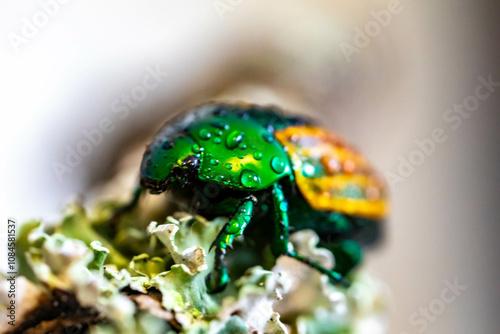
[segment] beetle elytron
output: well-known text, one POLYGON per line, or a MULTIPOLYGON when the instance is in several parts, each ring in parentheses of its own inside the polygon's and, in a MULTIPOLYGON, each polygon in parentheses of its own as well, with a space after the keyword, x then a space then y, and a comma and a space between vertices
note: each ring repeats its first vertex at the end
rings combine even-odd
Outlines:
POLYGON ((213 103, 200 106, 168 122, 156 136, 144 154, 140 170, 140 185, 129 207, 136 203, 142 190, 147 189, 155 195, 169 190, 182 196, 187 190, 209 183, 219 185, 222 195, 213 200, 202 210, 217 215, 226 215, 230 217, 211 246, 215 249, 215 268, 205 277, 208 291, 214 293, 223 290, 229 279, 224 259, 227 248, 232 246, 235 237, 241 235, 254 217, 252 224, 264 225, 273 236, 270 245, 274 256, 286 255, 305 263, 327 275, 336 283, 348 285, 344 277, 361 259, 360 243, 366 244, 376 239, 381 219, 386 211, 385 188, 383 181, 377 176, 366 160, 349 146, 338 136, 326 130, 312 126, 309 122, 297 117, 286 116, 277 107, 264 107, 247 104, 231 104, 213 103), (329 240, 328 248, 334 253, 336 264, 334 270, 330 270, 295 252, 288 244, 289 229, 298 230, 307 228, 314 229, 322 241, 329 240))

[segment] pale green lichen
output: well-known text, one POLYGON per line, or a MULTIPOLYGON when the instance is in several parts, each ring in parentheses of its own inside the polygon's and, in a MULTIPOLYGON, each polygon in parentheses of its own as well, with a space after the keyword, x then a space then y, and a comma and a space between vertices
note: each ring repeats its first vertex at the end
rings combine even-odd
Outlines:
MULTIPOLYGON (((201 217, 180 213, 168 217, 160 223, 153 221, 146 225, 134 212, 124 217, 118 231, 105 224, 112 206, 102 202, 94 210, 91 218, 79 204, 71 206, 60 223, 48 228, 39 222, 31 222, 23 227, 18 240, 19 272, 26 276, 41 293, 51 298, 58 289, 74 296, 79 305, 95 312, 94 319, 83 324, 89 333, 105 334, 118 333, 212 333, 216 334, 253 332, 273 334, 292 333, 382 333, 387 329, 386 308, 387 295, 385 286, 367 274, 354 274, 352 287, 348 289, 335 287, 329 283, 326 277, 291 258, 281 257, 269 271, 257 265, 247 269, 244 275, 232 280, 223 294, 211 295, 207 293, 204 280, 213 263, 213 254, 210 250, 210 245, 226 221, 223 217, 210 222, 201 217)), ((295 250, 329 267, 333 267, 334 259, 329 250, 317 248, 318 238, 314 231, 306 230, 291 234, 291 242, 295 250)))

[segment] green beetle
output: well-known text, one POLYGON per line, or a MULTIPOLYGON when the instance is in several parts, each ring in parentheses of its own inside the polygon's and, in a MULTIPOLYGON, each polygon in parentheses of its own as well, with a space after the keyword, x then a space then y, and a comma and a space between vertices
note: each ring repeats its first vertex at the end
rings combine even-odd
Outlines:
POLYGON ((209 103, 195 108, 167 123, 148 146, 144 154, 140 170, 140 186, 128 208, 133 207, 144 189, 155 195, 169 190, 178 198, 192 202, 195 210, 206 216, 218 216, 225 215, 230 217, 211 246, 215 251, 215 267, 206 277, 207 290, 213 293, 223 290, 228 281, 228 274, 224 259, 235 238, 243 233, 249 225, 261 226, 259 233, 272 236, 269 241, 274 256, 286 255, 296 259, 327 275, 336 283, 348 285, 345 275, 361 261, 361 251, 358 243, 366 244, 376 239, 380 229, 380 222, 386 211, 385 185, 363 157, 332 132, 312 126, 310 122, 298 117, 287 116, 278 108, 244 104, 209 103), (294 251, 288 243, 289 229, 298 230, 307 228, 315 230, 333 253, 336 263, 334 270, 328 269, 294 251), (208 185, 216 186, 218 196, 201 202, 193 190, 208 185))

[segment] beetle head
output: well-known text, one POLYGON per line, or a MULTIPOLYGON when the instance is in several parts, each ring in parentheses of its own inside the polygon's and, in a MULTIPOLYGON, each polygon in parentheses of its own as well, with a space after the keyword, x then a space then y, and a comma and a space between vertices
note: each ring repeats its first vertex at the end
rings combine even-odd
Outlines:
POLYGON ((168 190, 180 187, 197 175, 200 162, 199 153, 192 152, 195 143, 190 137, 183 135, 173 139, 169 138, 165 140, 158 140, 150 144, 144 154, 141 166, 141 186, 150 190, 151 194, 158 194, 168 190))

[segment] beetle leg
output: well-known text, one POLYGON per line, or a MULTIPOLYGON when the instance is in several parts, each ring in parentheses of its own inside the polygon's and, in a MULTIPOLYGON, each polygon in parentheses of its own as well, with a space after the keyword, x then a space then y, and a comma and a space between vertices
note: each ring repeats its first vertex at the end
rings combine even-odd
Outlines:
POLYGON ((223 290, 227 284, 228 280, 227 268, 224 262, 227 247, 232 247, 232 243, 237 236, 241 235, 251 219, 256 199, 254 196, 250 196, 242 201, 231 217, 221 230, 209 249, 215 248, 215 261, 213 271, 206 276, 205 280, 208 292, 213 293, 219 292, 223 290))
POLYGON ((341 274, 335 271, 327 269, 311 259, 298 254, 290 248, 288 243, 289 235, 288 207, 286 199, 279 184, 275 183, 273 187, 273 203, 275 215, 275 229, 274 238, 271 247, 272 252, 275 256, 286 255, 304 263, 326 275, 335 282, 347 287, 350 285, 341 274))
POLYGON ((274 212, 275 216, 275 227, 273 241, 271 244, 271 249, 272 253, 276 256, 287 254, 289 250, 288 240, 289 236, 288 204, 281 188, 278 183, 274 183, 272 192, 274 212))
POLYGON ((338 283, 345 287, 349 287, 350 283, 339 273, 333 270, 330 270, 325 268, 316 262, 307 257, 302 256, 293 251, 289 251, 286 255, 290 257, 294 258, 300 261, 317 270, 323 274, 325 274, 336 283, 338 283))

